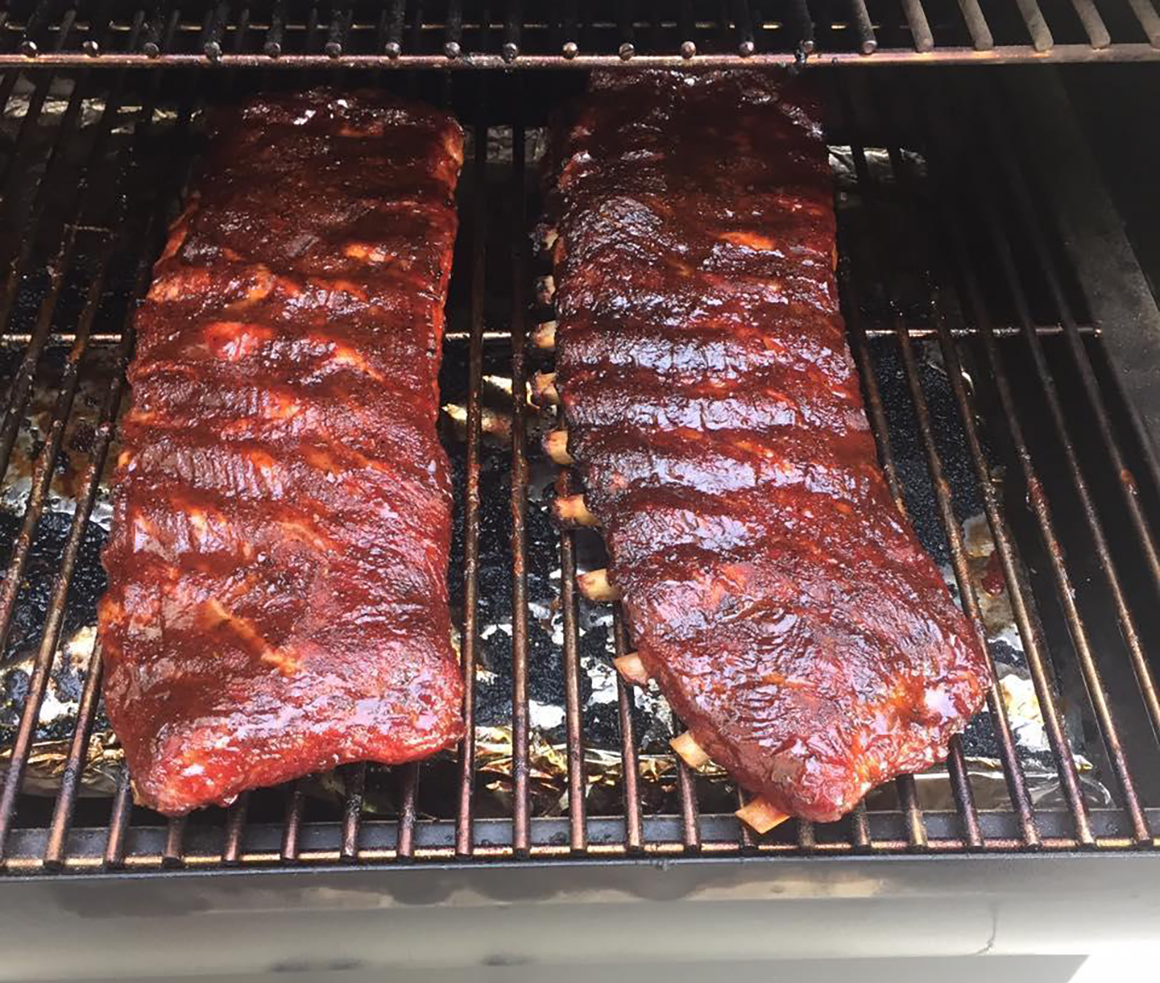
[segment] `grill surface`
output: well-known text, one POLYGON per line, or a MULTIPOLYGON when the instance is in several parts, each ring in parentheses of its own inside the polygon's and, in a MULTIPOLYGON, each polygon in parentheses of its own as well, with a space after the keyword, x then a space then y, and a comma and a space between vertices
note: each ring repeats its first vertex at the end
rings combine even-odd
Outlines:
POLYGON ((1160 18, 1153 0, 1110 0, 1097 6, 1092 0, 1003 0, 984 9, 977 0, 770 0, 634 2, 621 0, 487 4, 471 0, 307 3, 296 0, 269 0, 252 4, 159 2, 143 4, 113 0, 13 0, 0 14, 0 63, 43 62, 79 64, 96 59, 113 64, 221 63, 292 66, 333 64, 397 66, 535 67, 683 63, 714 64, 853 61, 866 63, 1154 60, 1160 58, 1160 18))
POLYGON ((789 823, 761 839, 737 825, 731 788, 674 765, 672 788, 658 799, 644 779, 650 716, 619 681, 611 704, 587 701, 592 662, 625 650, 619 613, 610 626, 575 596, 573 573, 594 558, 591 542, 551 531, 535 417, 521 413, 526 378, 541 358, 524 350, 533 321, 551 316, 532 288, 541 267, 527 245, 540 203, 534 154, 548 110, 581 83, 577 76, 343 74, 337 84, 388 84, 455 109, 475 138, 465 169, 444 378, 444 402, 464 408, 466 441, 448 438, 457 470, 458 533, 451 580, 460 608, 470 723, 511 725, 510 782, 498 797, 478 771, 473 727, 457 758, 408 768, 346 767, 323 796, 316 781, 246 795, 232 807, 171 821, 132 806, 125 772, 115 768, 113 795, 83 794, 82 770, 99 710, 97 671, 77 681, 78 725, 62 734, 57 789, 28 782, 43 698, 69 635, 92 621, 100 587, 101 479, 112 450, 132 339, 127 320, 199 149, 198 130, 204 107, 266 85, 311 85, 322 77, 180 71, 5 74, 0 85, 7 120, 0 172, 3 272, 0 327, 8 404, 0 435, 6 489, 25 480, 29 497, 4 522, 0 625, 7 663, 27 659, 25 681, 5 694, 12 734, 0 799, 0 848, 7 873, 126 870, 515 859, 834 854, 962 854, 973 851, 1150 850, 1160 841, 1159 706, 1149 654, 1160 633, 1160 565, 1152 528, 1159 506, 1155 462, 1133 425, 1057 233, 1054 207, 1028 179, 1030 158, 1007 114, 1000 79, 926 75, 918 97, 905 74, 819 77, 832 93, 830 139, 839 188, 841 279, 850 334, 887 477, 976 622, 1001 598, 1010 606, 1011 637, 990 645, 1000 666, 1018 664, 1044 722, 1039 753, 1012 731, 1003 690, 935 774, 902 779, 838 824, 789 823), (537 806, 531 708, 546 693, 558 694, 566 794, 552 807, 537 806), (611 735, 628 766, 591 787, 585 748, 611 735), (79 504, 71 516, 52 505, 63 481, 79 504), (508 415, 512 441, 496 441, 493 421, 508 415), (965 522, 983 533, 985 573, 965 522))

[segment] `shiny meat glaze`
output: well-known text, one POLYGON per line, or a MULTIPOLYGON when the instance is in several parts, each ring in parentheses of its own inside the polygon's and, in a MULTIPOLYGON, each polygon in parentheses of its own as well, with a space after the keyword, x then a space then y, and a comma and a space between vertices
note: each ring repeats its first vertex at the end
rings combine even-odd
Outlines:
POLYGON ((321 91, 257 99, 220 117, 200 185, 172 232, 136 321, 137 354, 128 374, 133 393, 117 462, 113 532, 103 555, 110 585, 99 610, 108 715, 125 749, 138 801, 170 815, 233 800, 240 792, 353 761, 405 762, 448 747, 462 736, 460 673, 451 638, 446 579, 451 533, 451 489, 447 461, 436 432, 443 309, 457 224, 453 195, 462 159, 462 132, 447 115, 382 95, 321 91))
POLYGON ((840 314, 833 268, 836 234, 828 156, 808 93, 751 73, 690 75, 658 72, 598 78, 558 134, 548 187, 557 289, 557 375, 572 455, 584 480, 586 503, 604 528, 611 582, 620 589, 639 658, 703 748, 748 790, 788 815, 828 822, 851 810, 871 786, 945 758, 949 741, 981 706, 989 677, 985 657, 936 569, 891 499, 877 460, 840 314))

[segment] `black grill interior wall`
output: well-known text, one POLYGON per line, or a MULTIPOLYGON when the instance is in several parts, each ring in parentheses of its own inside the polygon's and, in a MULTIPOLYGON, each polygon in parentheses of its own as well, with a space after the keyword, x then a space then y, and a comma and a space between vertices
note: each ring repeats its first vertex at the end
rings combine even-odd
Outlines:
POLYGON ((957 744, 948 767, 892 784, 839 824, 788 823, 762 838, 737 826, 738 791, 719 775, 692 775, 667 749, 671 725, 660 702, 625 689, 609 666, 622 634, 614 611, 577 601, 571 573, 601 564, 599 542, 581 533, 560 536, 548 520, 553 475, 538 446, 547 421, 526 406, 525 379, 551 361, 525 345, 525 336, 552 312, 536 281, 548 272, 530 237, 541 207, 538 157, 551 111, 583 86, 583 73, 410 73, 359 69, 283 71, 177 69, 7 71, 0 79, 0 365, 7 390, 0 456, 5 472, 0 500, 3 785, 0 794, 0 849, 7 872, 269 865, 583 857, 845 854, 1151 848, 1160 829, 1154 646, 1160 637, 1160 574, 1152 533, 1160 511, 1154 459, 1133 424, 1059 231, 1058 207, 1033 178, 1040 163, 1007 105, 1018 74, 947 70, 816 71, 826 96, 839 217, 843 303, 883 461, 896 472, 911 519, 970 615, 984 622, 1000 681, 988 709, 957 744), (102 714, 89 661, 107 515, 106 478, 132 343, 129 318, 200 151, 205 115, 260 88, 320 85, 385 86, 451 107, 470 130, 443 371, 444 437, 456 467, 457 531, 450 580, 460 628, 474 640, 474 749, 467 769, 454 754, 408 769, 352 766, 172 821, 136 807, 102 714), (481 511, 469 516, 468 480, 479 480, 481 511), (480 599, 465 610, 472 576, 480 599), (467 473, 468 447, 481 469, 467 473))

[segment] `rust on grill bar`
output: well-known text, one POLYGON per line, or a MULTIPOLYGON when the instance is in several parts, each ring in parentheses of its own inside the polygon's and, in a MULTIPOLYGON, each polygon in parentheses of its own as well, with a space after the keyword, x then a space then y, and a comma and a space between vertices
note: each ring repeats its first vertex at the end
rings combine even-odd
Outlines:
POLYGON ((569 816, 569 842, 573 853, 584 853, 588 844, 585 801, 587 784, 585 769, 583 727, 580 686, 578 606, 574 533, 564 529, 560 535, 560 603, 563 634, 562 642, 566 713, 566 740, 569 816))
POLYGON ((306 795, 305 788, 307 780, 301 779, 292 783, 288 789, 285 817, 281 843, 281 858, 285 861, 293 861, 298 859, 300 851, 300 838, 306 795))
MULTIPOLYGON (((621 733, 622 777, 625 816, 625 848, 631 852, 639 851, 643 844, 643 829, 639 785, 639 762, 631 710, 633 698, 629 687, 618 673, 616 679, 618 716, 621 733)), ((628 651, 626 632, 623 615, 618 602, 614 609, 614 641, 616 657, 623 657, 628 651)))
MULTIPOLYGON (((524 126, 515 125, 512 133, 511 174, 512 222, 508 233, 512 251, 511 341, 512 437, 511 470, 512 642, 513 678, 512 703, 513 847, 518 854, 525 855, 530 847, 529 752, 527 541, 526 525, 528 480, 525 345, 525 299, 530 287, 524 255, 527 225, 525 168, 526 138, 524 126)), ((505 44, 518 45, 518 31, 511 23, 505 44)), ((512 4, 512 17, 518 5, 512 4)))
MULTIPOLYGON (((652 4, 638 4, 618 23, 593 22, 580 4, 564 4, 551 25, 529 19, 530 4, 498 5, 496 22, 482 25, 471 2, 451 6, 452 17, 429 23, 414 3, 388 3, 366 24, 357 5, 339 4, 311 17, 292 1, 251 5, 247 22, 233 5, 209 5, 192 14, 162 2, 126 21, 79 4, 65 31, 49 17, 0 25, 0 54, 32 42, 38 64, 92 42, 89 69, 8 70, 0 78, 5 143, 0 144, 0 260, 7 263, 0 301, 0 351, 8 392, 0 455, 5 467, 5 582, 0 591, 5 672, 28 672, 5 726, 0 844, 4 872, 146 871, 570 858, 780 856, 1152 849, 1160 824, 1160 792, 1148 767, 1160 729, 1160 699, 1149 658, 1158 624, 1139 599, 1160 595, 1153 468, 1110 394, 1099 354, 1105 337, 1077 291, 1025 148, 997 99, 979 101, 975 78, 914 87, 894 71, 836 85, 831 140, 841 198, 839 282, 852 345, 891 492, 925 527, 976 633, 991 642, 995 604, 1009 605, 1010 633, 1043 732, 1042 752, 1030 753, 1012 721, 1028 722, 998 673, 976 733, 955 741, 945 769, 897 780, 835 824, 785 823, 759 836, 732 815, 749 803, 709 765, 693 770, 667 744, 684 727, 654 719, 647 679, 622 677, 612 662, 632 654, 617 604, 583 601, 576 574, 600 570, 589 530, 551 528, 552 503, 583 519, 583 493, 564 472, 551 493, 552 458, 567 464, 567 434, 525 403, 533 372, 551 373, 550 309, 536 303, 529 232, 540 216, 538 151, 550 110, 574 87, 565 76, 368 73, 387 64, 446 63, 443 44, 460 44, 456 63, 547 64, 572 43, 577 65, 631 48, 630 65, 668 56, 691 62, 772 58, 805 41, 804 22, 772 26, 745 3, 710 23, 685 3, 654 21, 652 4), (98 70, 153 44, 158 69, 173 58, 206 62, 200 46, 219 45, 222 66, 328 63, 346 70, 340 84, 396 86, 448 106, 473 125, 474 151, 461 187, 463 227, 448 322, 448 379, 467 421, 457 476, 463 553, 450 574, 462 584, 462 650, 470 721, 482 729, 500 716, 511 737, 510 769, 498 783, 473 728, 457 756, 392 770, 356 764, 172 822, 134 807, 127 773, 115 763, 103 785, 94 784, 91 758, 103 738, 99 661, 78 682, 67 730, 52 747, 59 767, 45 778, 41 721, 71 633, 85 622, 78 591, 93 578, 105 455, 115 453, 115 423, 132 343, 130 298, 140 293, 194 157, 202 104, 292 82, 281 73, 98 70), (510 597, 510 634, 497 644, 493 591, 510 597), (966 514, 983 529, 991 563, 983 575, 966 514), (510 702, 497 711, 484 675, 498 670, 510 702), (923 245, 917 258, 897 249, 892 225, 923 245), (549 698, 560 723, 546 728, 539 713, 549 698), (56 510, 63 480, 74 509, 56 510), (496 403, 491 380, 510 381, 496 403)), ((818 49, 875 62, 905 38, 937 57, 948 47, 931 1, 898 3, 895 19, 870 24, 877 53, 860 55, 854 3, 849 26, 810 24, 818 49)), ((1013 2, 1012 16, 1045 51, 1059 3, 1013 2)), ((986 7, 995 54, 1009 48, 999 17, 986 7)), ((979 37, 964 4, 956 43, 979 37)), ((1122 46, 1110 16, 1111 56, 1122 46)))
POLYGON ((479 601, 480 457, 482 406, 481 402, 486 242, 486 196, 485 192, 488 128, 482 117, 485 107, 485 86, 479 86, 479 113, 474 131, 473 195, 469 235, 471 244, 470 337, 468 380, 466 481, 464 500, 464 608, 461 647, 464 676, 464 717, 466 729, 460 752, 456 839, 456 853, 468 857, 473 851, 473 798, 475 771, 474 703, 478 632, 476 621, 479 601))

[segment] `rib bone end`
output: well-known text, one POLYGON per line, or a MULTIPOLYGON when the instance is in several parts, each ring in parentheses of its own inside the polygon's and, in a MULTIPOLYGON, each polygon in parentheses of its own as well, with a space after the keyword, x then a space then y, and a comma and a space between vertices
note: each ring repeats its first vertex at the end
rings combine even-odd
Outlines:
POLYGON ((578 575, 576 579, 581 593, 587 600, 597 602, 608 602, 620 600, 620 591, 609 582, 607 570, 603 568, 578 575))
POLYGON ((532 343, 535 348, 546 351, 555 349, 556 343, 557 321, 549 321, 541 324, 532 331, 531 338, 532 343))
POLYGON ((615 668, 626 683, 639 686, 647 686, 649 677, 642 662, 636 653, 630 653, 613 660, 615 668))
POLYGON ((753 800, 735 812, 736 817, 760 834, 764 834, 789 819, 789 815, 777 809, 767 801, 759 798, 753 800))
POLYGON ((693 769, 699 769, 710 761, 709 756, 699 744, 689 731, 669 741, 670 745, 687 766, 693 769))
POLYGON ((539 405, 559 405, 561 401, 559 393, 556 387, 556 373, 535 372, 531 382, 533 401, 539 405))
POLYGON ((538 303, 546 306, 551 304, 556 294, 556 285, 554 277, 550 275, 546 275, 538 280, 536 287, 536 298, 538 303))
POLYGON ((553 504, 554 515, 558 523, 565 526, 583 526, 594 527, 599 525, 597 518, 587 508, 583 495, 577 494, 557 498, 553 504))
POLYGON ((554 462, 562 466, 569 466, 574 464, 574 460, 568 452, 567 448, 568 440, 568 430, 556 430, 549 433, 545 439, 544 446, 547 454, 554 462))

